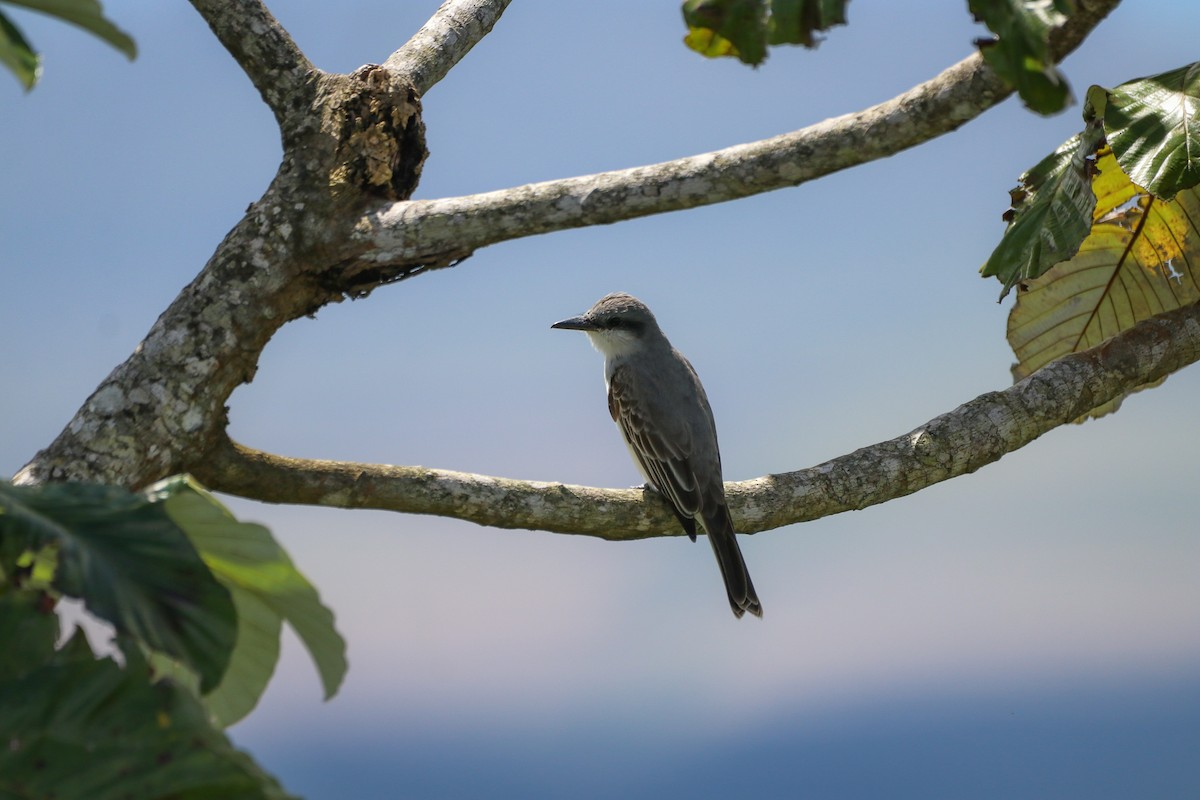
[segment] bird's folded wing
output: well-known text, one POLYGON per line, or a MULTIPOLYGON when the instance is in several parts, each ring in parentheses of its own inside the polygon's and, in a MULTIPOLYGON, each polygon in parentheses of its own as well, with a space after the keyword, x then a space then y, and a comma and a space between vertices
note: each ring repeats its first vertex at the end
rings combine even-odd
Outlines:
POLYGON ((644 473, 658 491, 668 499, 681 517, 692 518, 700 512, 702 498, 698 480, 690 462, 692 443, 690 431, 676 419, 657 411, 660 406, 651 386, 638 386, 637 373, 628 367, 618 367, 609 378, 609 409, 644 473))

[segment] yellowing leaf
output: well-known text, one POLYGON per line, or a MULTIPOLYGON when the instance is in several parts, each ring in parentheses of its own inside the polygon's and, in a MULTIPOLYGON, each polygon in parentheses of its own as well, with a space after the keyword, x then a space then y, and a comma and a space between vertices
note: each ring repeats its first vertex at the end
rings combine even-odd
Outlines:
MULTIPOLYGON (((1012 370, 1018 380, 1061 356, 1093 347, 1148 317, 1200 301, 1200 229, 1200 192, 1194 189, 1180 191, 1172 201, 1159 200, 1133 185, 1106 148, 1096 161, 1100 173, 1093 184, 1097 202, 1093 217, 1093 227, 1074 257, 1054 266, 1039 277, 1021 282, 1017 302, 1009 316, 1008 339, 1018 359, 1012 370)), ((1116 409, 1121 400, 1094 409, 1088 416, 1095 417, 1116 409)))
POLYGON ((681 10, 690 31, 684 40, 688 47, 710 57, 725 55, 733 55, 746 64, 759 65, 766 58, 767 22, 766 9, 762 0, 685 0, 681 10))
POLYGON ((684 39, 686 46, 695 51, 707 57, 737 56, 738 52, 733 43, 707 28, 691 28, 684 39))

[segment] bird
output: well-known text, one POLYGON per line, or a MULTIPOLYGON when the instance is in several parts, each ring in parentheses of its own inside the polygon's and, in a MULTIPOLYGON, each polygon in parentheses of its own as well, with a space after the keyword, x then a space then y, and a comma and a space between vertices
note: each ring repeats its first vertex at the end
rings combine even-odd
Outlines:
POLYGON ((584 331, 603 357, 609 409, 642 476, 667 502, 690 539, 696 542, 697 526, 702 527, 713 549, 734 615, 739 619, 747 612, 761 618, 763 610, 740 550, 724 491, 720 455, 714 419, 706 393, 691 363, 671 345, 648 306, 629 294, 619 292, 606 295, 584 313, 552 324, 551 328, 584 331))

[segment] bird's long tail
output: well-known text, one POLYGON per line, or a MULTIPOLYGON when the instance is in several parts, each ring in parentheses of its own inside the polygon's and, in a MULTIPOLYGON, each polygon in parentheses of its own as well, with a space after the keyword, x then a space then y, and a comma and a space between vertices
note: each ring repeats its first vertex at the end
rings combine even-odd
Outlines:
POLYGON ((761 618, 763 614, 762 607, 755 590, 738 544, 731 520, 726 509, 722 508, 720 514, 713 519, 705 519, 704 524, 724 581, 732 611, 740 619, 747 610, 753 615, 761 618))

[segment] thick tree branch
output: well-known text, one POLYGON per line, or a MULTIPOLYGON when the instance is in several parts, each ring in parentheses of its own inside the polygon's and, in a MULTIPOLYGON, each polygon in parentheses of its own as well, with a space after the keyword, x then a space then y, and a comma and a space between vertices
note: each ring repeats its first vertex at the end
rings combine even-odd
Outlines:
MULTIPOLYGON (((1006 390, 984 394, 910 432, 807 469, 725 485, 738 531, 752 533, 875 505, 979 469, 1098 406, 1200 360, 1200 306, 1191 306, 1148 319, 1093 349, 1059 359, 1006 390)), ((617 490, 518 480, 423 468, 293 459, 251 450, 224 439, 205 462, 197 465, 197 477, 213 489, 258 500, 441 515, 496 527, 537 529, 619 540, 681 534, 678 524, 659 496, 639 490, 617 490)))
POLYGON ((446 0, 428 22, 404 45, 390 56, 383 65, 387 69, 395 71, 414 86, 419 95, 423 95, 446 75, 493 27, 512 0, 446 0))
POLYGON ((256 369, 258 354, 281 321, 303 313, 308 301, 306 292, 292 289, 273 272, 254 268, 272 258, 303 265, 296 238, 279 221, 301 219, 287 214, 288 204, 281 201, 277 182, 234 228, 199 275, 162 314, 133 354, 105 379, 55 441, 15 476, 19 484, 51 480, 88 480, 139 486, 175 472, 191 452, 203 452, 224 422, 222 409, 233 387, 249 380, 256 369))
POLYGON ((192 4, 205 20, 219 40, 243 69, 277 119, 285 136, 290 133, 297 115, 308 116, 313 91, 306 88, 317 70, 260 0, 191 0, 192 4))
POLYGON ((365 67, 350 75, 319 75, 310 122, 296 129, 301 135, 285 143, 283 162, 270 187, 219 245, 207 265, 160 316, 136 350, 106 378, 57 438, 18 473, 16 480, 26 483, 56 480, 98 481, 136 487, 187 469, 194 460, 201 460, 224 434, 226 401, 235 388, 253 377, 263 348, 280 326, 344 298, 346 283, 329 263, 340 261, 339 250, 366 196, 403 197, 413 189, 426 153, 418 104, 409 87, 380 67, 365 67))
MULTIPOLYGON (((225 404, 236 387, 252 377, 265 344, 283 324, 352 294, 461 258, 482 244, 561 228, 600 223, 739 197, 798 182, 893 152, 960 125, 1009 93, 976 57, 886 104, 782 137, 661 165, 462 198, 407 203, 426 155, 418 94, 400 68, 365 67, 348 76, 315 71, 258 0, 191 0, 276 112, 283 134, 284 156, 274 183, 219 246, 207 266, 173 302, 134 353, 106 378, 57 438, 18 473, 20 481, 95 480, 137 487, 175 472, 204 470, 212 451, 224 452, 225 404)), ((448 52, 408 44, 394 58, 427 87, 460 57, 502 10, 502 1, 448 3, 415 41, 441 38, 448 52)), ((1077 43, 1118 0, 1088 0, 1055 41, 1059 56, 1077 43)))
MULTIPOLYGON (((559 230, 601 224, 718 203, 793 186, 851 167, 892 155, 953 130, 1009 96, 1012 92, 976 54, 895 98, 862 111, 823 121, 798 131, 747 144, 652 165, 544 182, 475 195, 381 205, 367 214, 355 233, 362 268, 447 262, 446 253, 460 259, 489 244, 559 230)), ((1066 57, 1120 0, 1087 1, 1051 41, 1056 59, 1066 57)))

